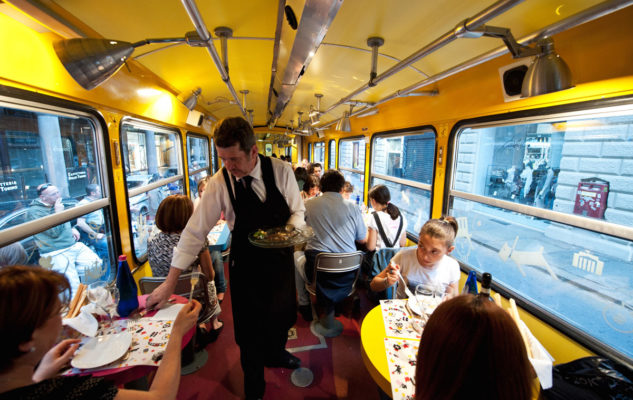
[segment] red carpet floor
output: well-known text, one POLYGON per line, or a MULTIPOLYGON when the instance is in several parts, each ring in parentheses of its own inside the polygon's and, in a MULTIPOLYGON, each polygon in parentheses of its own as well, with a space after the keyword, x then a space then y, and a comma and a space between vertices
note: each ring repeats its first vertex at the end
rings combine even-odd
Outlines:
MULTIPOLYGON (((344 331, 339 337, 329 339, 317 337, 310 330, 310 324, 298 316, 296 327, 296 339, 288 339, 287 349, 302 360, 302 366, 310 369, 314 375, 314 382, 306 388, 295 387, 290 380, 291 370, 281 369, 266 369, 266 393, 264 399, 270 400, 277 399, 361 399, 366 400, 379 398, 377 387, 366 370, 360 354, 360 330, 361 318, 352 318, 351 308, 337 318, 344 324, 344 331), (306 350, 305 346, 321 347, 306 350)), ((223 399, 231 400, 244 398, 243 385, 243 376, 239 360, 239 350, 234 341, 230 294, 230 290, 222 304, 222 312, 220 317, 224 322, 225 326, 217 341, 207 345, 208 361, 198 372, 182 377, 177 399, 186 400, 223 399)), ((361 315, 365 314, 372 306, 365 297, 361 295, 361 315)))

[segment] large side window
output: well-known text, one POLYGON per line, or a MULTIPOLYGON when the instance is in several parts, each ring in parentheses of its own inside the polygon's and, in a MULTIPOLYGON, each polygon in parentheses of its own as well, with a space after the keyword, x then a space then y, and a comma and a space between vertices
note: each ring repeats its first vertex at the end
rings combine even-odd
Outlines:
POLYGON ((323 142, 316 142, 318 143, 314 143, 314 153, 313 158, 312 158, 314 163, 319 163, 323 166, 324 165, 325 157, 325 143, 323 142))
POLYGON ((633 359, 633 281, 631 271, 633 252, 633 106, 590 110, 494 124, 464 126, 457 132, 450 190, 449 212, 457 218, 459 227, 454 255, 475 270, 492 272, 495 282, 515 296, 534 306, 536 312, 582 342, 599 349, 633 359))
POLYGON ((328 148, 328 169, 335 169, 336 167, 336 142, 333 138, 329 141, 328 148))
POLYGON ((431 187, 434 169, 435 143, 435 134, 431 131, 379 135, 375 135, 372 141, 371 186, 383 184, 389 188, 392 203, 398 207, 406 218, 408 232, 416 237, 424 222, 429 219, 431 208, 431 187))
POLYGON ((159 205, 164 198, 171 194, 183 194, 184 186, 182 160, 182 146, 178 132, 156 126, 139 121, 128 119, 123 122, 121 128, 121 134, 129 202, 129 209, 134 252, 139 261, 144 261, 146 257, 148 239, 154 225, 154 218, 159 205))
POLYGON ((187 134, 187 155, 189 160, 188 167, 188 173, 190 189, 190 198, 194 199, 198 197, 197 184, 199 180, 211 174, 211 163, 209 151, 209 139, 205 137, 191 134, 187 134))
POLYGON ((353 138, 349 139, 339 139, 339 156, 338 167, 348 181, 353 185, 354 189, 352 199, 360 198, 361 203, 364 197, 364 180, 365 158, 365 150, 366 146, 364 138, 353 138))
POLYGON ((113 266, 115 255, 113 250, 110 199, 105 168, 101 161, 106 159, 103 149, 102 133, 95 117, 70 110, 58 110, 45 106, 22 106, 19 100, 0 99, 0 267, 10 265, 39 265, 65 274, 74 292, 80 283, 88 284, 97 280, 113 280, 115 272, 113 266))
POLYGON ((314 158, 313 155, 313 145, 312 143, 308 143, 308 160, 309 162, 313 162, 314 158))

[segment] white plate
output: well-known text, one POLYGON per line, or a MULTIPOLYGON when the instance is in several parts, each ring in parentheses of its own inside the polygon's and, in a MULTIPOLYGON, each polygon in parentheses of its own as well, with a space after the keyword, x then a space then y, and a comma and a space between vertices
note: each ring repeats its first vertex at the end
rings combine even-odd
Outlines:
POLYGON ((71 361, 71 365, 76 368, 83 369, 96 368, 110 363, 120 358, 126 353, 132 342, 132 335, 128 331, 116 334, 95 337, 88 340, 78 351, 71 361))
POLYGON ((429 315, 434 311, 441 301, 440 297, 424 296, 424 299, 418 298, 420 300, 412 299, 408 299, 408 305, 412 312, 416 314, 422 316, 423 312, 429 315), (420 309, 420 306, 422 306, 423 310, 420 309))

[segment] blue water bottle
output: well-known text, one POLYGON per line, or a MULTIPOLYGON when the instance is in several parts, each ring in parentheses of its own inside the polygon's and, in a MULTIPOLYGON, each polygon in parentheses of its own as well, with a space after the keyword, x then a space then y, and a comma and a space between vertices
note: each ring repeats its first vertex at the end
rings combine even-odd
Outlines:
POLYGON ((118 271, 116 279, 116 283, 119 293, 120 300, 117 306, 117 313, 123 318, 128 316, 139 307, 137 292, 137 286, 128 264, 126 255, 119 256, 118 271))
POLYGON ((358 195, 357 194, 356 199, 355 201, 357 206, 360 206, 360 195, 358 195))
POLYGON ((462 294, 478 294, 477 281, 476 271, 471 270, 468 275, 467 279, 462 291, 462 294))

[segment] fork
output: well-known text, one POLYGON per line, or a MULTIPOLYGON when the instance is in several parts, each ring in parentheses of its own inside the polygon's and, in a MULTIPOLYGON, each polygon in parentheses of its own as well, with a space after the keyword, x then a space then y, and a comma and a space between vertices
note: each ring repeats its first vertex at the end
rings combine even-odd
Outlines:
POLYGON ((191 275, 190 284, 191 282, 191 288, 189 298, 189 302, 191 302, 194 289, 194 288, 197 284, 199 280, 200 269, 197 267, 195 272, 191 275))
POLYGON ((406 282, 398 269, 396 272, 398 275, 403 284, 404 290, 409 299, 413 298, 417 305, 419 310, 423 310, 416 296, 411 292, 406 283, 406 282))

